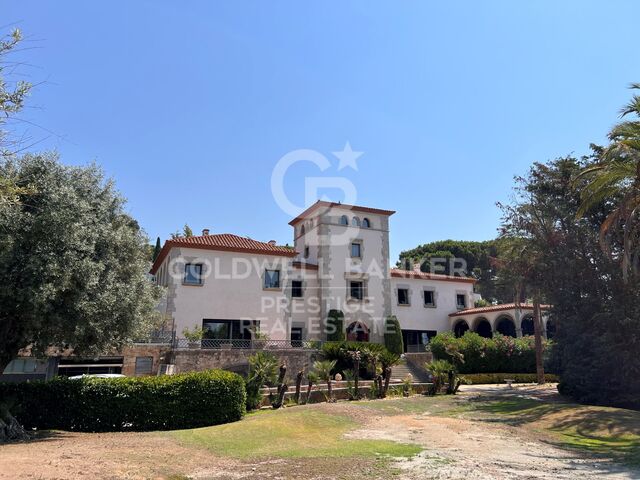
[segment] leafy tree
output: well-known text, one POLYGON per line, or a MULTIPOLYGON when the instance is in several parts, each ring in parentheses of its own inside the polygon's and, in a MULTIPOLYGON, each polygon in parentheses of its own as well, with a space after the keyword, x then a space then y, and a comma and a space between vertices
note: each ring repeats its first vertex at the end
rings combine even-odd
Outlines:
POLYGON ((442 240, 421 245, 413 249, 401 252, 397 267, 411 270, 414 264, 419 264, 422 272, 451 275, 457 273, 452 269, 461 270, 463 275, 476 278, 478 291, 485 298, 492 302, 505 303, 511 301, 507 287, 495 281, 497 274, 497 265, 495 260, 498 254, 500 240, 475 241, 442 240), (460 258, 464 263, 455 260, 460 258))
MULTIPOLYGON (((15 29, 11 33, 0 38, 0 160, 4 160, 12 156, 14 151, 17 146, 17 142, 12 140, 5 128, 9 120, 23 109, 25 100, 31 91, 32 85, 28 82, 24 81, 10 82, 7 78, 7 70, 16 64, 8 60, 8 56, 16 50, 22 40, 21 30, 15 29)), ((17 202, 20 197, 33 192, 33 186, 29 183, 17 186, 14 177, 0 176, 0 207, 4 204, 11 204, 17 202)))
MULTIPOLYGON (((631 279, 625 284, 622 277, 622 271, 600 247, 599 236, 600 227, 618 203, 619 193, 612 191, 610 196, 578 216, 583 200, 581 193, 590 180, 579 173, 599 162, 599 150, 595 149, 594 155, 580 159, 569 157, 556 159, 545 164, 535 163, 526 177, 517 179, 516 202, 504 208, 503 228, 512 239, 520 237, 535 244, 536 261, 534 281, 529 283, 529 296, 533 287, 538 289, 542 300, 552 305, 549 318, 556 326, 551 362, 560 375, 560 389, 579 401, 640 408, 640 385, 638 374, 640 370, 640 358, 637 354, 637 345, 640 340, 640 285, 631 279), (541 218, 533 221, 533 215, 541 218)), ((621 248, 621 242, 614 248, 621 248)))
POLYGON ((188 238, 193 236, 193 232, 191 228, 190 228, 188 224, 185 224, 182 230, 182 231, 177 230, 176 232, 170 234, 171 238, 173 239, 184 238, 188 238))
POLYGON ((152 261, 155 262, 155 261, 159 255, 162 247, 161 246, 161 242, 160 237, 157 237, 153 253, 152 257, 152 261))
POLYGON ((395 354, 400 355, 404 353, 404 347, 402 333, 398 319, 394 316, 390 316, 385 321, 385 330, 384 337, 385 345, 388 351, 395 354))
POLYGON ((147 279, 148 263, 145 253, 147 240, 135 220, 124 212, 124 200, 97 167, 70 167, 62 165, 54 153, 8 159, 0 165, 0 178, 13 178, 17 186, 34 185, 36 193, 19 197, 16 203, 0 205, 0 372, 20 350, 28 347, 36 354, 43 354, 49 347, 72 348, 75 353, 82 355, 99 354, 112 347, 119 347, 140 334, 155 316, 155 308, 159 292, 147 279))
MULTIPOLYGON (((581 190, 581 204, 577 216, 582 216, 589 210, 606 202, 614 201, 612 209, 600 226, 600 245, 607 254, 615 260, 619 259, 622 267, 624 281, 628 282, 630 272, 637 277, 640 273, 640 99, 640 95, 634 95, 632 99, 621 111, 621 116, 633 115, 636 119, 621 122, 614 127, 609 134, 610 144, 604 149, 595 148, 599 154, 597 163, 590 165, 581 172, 577 179, 585 178, 589 180, 581 190)), ((640 89, 640 82, 631 85, 631 89, 640 89)))

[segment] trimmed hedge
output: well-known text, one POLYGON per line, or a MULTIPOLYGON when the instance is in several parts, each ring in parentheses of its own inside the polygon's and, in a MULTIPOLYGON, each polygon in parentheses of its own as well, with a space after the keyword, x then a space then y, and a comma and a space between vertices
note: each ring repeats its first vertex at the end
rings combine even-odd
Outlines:
POLYGON ((103 379, 99 378, 68 379, 61 376, 49 381, 37 381, 17 383, 0 383, 0 399, 11 406, 12 412, 25 428, 72 430, 94 432, 132 430, 163 430, 202 427, 240 420, 245 412, 246 393, 243 379, 238 374, 219 370, 212 370, 169 376, 103 379))
POLYGON ((327 321, 326 320, 327 327, 327 331, 331 330, 327 335, 327 341, 336 341, 334 342, 344 341, 346 338, 344 327, 344 315, 342 311, 333 309, 329 311, 327 321))
MULTIPOLYGON (((512 372, 517 373, 535 373, 535 341, 533 336, 527 336, 520 338, 514 338, 497 334, 491 339, 482 337, 476 333, 468 331, 460 338, 456 338, 452 332, 446 332, 440 333, 430 341, 431 350, 435 358, 449 361, 455 365, 461 374, 472 373, 512 372), (460 359, 461 354, 464 361, 460 359)), ((543 347, 546 353, 550 352, 549 342, 543 339, 543 347)))
POLYGON ((391 352, 401 356, 404 352, 404 346, 401 328, 397 317, 392 315, 386 318, 385 323, 385 328, 384 339, 386 348, 391 352))
MULTIPOLYGON (((477 373, 475 374, 467 374, 463 375, 464 379, 470 384, 476 385, 485 384, 504 384, 506 379, 510 379, 514 380, 514 383, 537 383, 537 378, 536 374, 524 373, 477 373)), ((560 380, 557 375, 545 373, 545 381, 556 383, 560 380)))

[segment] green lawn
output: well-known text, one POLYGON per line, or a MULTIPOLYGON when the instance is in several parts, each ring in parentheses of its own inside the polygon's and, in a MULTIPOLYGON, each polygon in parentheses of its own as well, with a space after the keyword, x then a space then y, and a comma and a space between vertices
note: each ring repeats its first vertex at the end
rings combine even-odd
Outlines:
POLYGON ((206 448, 219 455, 244 459, 276 458, 357 457, 410 457, 423 450, 417 445, 405 444, 384 440, 346 439, 343 434, 358 427, 357 423, 349 417, 340 415, 330 415, 311 408, 298 407, 249 415, 243 421, 218 426, 172 432, 171 434, 184 443, 206 448))

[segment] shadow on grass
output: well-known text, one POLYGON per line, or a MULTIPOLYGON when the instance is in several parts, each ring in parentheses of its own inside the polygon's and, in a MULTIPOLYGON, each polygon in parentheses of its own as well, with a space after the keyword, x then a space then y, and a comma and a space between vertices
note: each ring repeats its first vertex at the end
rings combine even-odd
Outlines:
POLYGON ((500 423, 518 427, 525 426, 550 433, 553 439, 546 442, 555 446, 576 449, 601 458, 609 458, 626 465, 636 467, 640 466, 640 412, 614 408, 579 405, 563 401, 548 402, 516 392, 485 396, 477 396, 468 399, 469 403, 467 411, 480 414, 477 420, 494 423, 500 423))

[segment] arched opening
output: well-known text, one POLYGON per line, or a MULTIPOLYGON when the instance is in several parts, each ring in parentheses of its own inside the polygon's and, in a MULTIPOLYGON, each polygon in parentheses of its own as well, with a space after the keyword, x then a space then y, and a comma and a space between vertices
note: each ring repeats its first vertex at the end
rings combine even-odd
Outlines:
POLYGON ((368 218, 364 218, 362 224, 363 227, 366 228, 370 228, 371 224, 370 225, 370 220, 368 218))
POLYGON ((360 220, 357 216, 352 218, 352 226, 356 227, 360 227, 360 220))
POLYGON ((346 332, 347 340, 350 341, 369 342, 369 329, 364 323, 356 321, 352 323, 347 327, 346 332))
POLYGON ((515 324, 510 317, 503 317, 497 320, 496 331, 502 335, 516 338, 516 329, 515 324))
POLYGON ((534 327, 533 318, 530 316, 526 316, 528 317, 523 318, 521 322, 521 328, 523 337, 524 336, 530 336, 534 335, 534 327))
POLYGON ((458 320, 455 324, 453 329, 455 337, 458 338, 462 337, 469 329, 469 327, 468 323, 464 320, 458 320))
POLYGON ((340 224, 343 225, 349 225, 349 221, 347 216, 346 215, 342 215, 340 219, 340 224))
POLYGON ((556 326, 554 321, 550 319, 548 319, 546 325, 546 333, 547 339, 553 339, 556 333, 556 326))
POLYGON ((486 318, 482 318, 476 321, 475 332, 482 337, 487 338, 492 338, 493 334, 491 324, 486 318))

